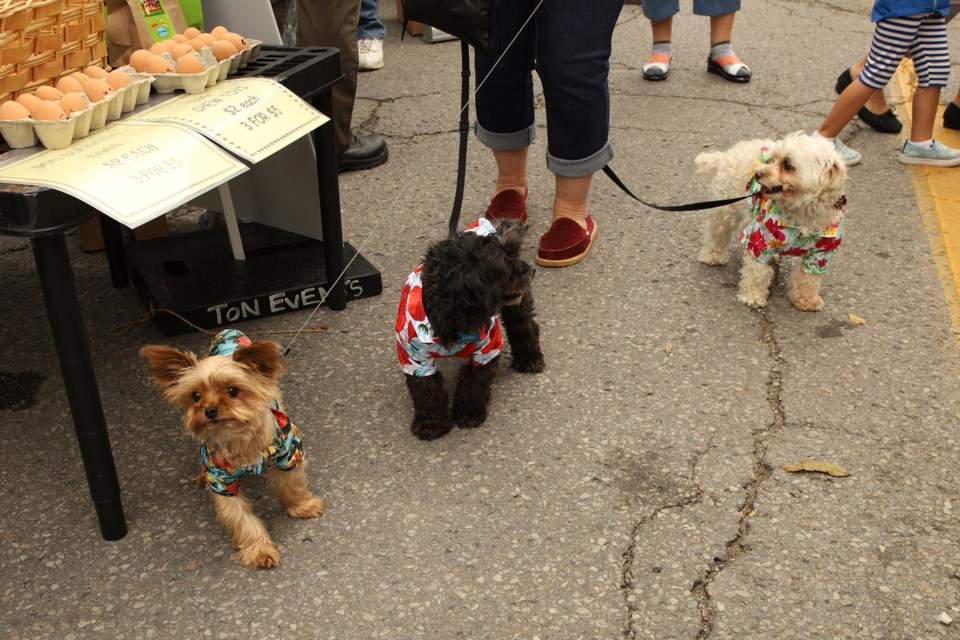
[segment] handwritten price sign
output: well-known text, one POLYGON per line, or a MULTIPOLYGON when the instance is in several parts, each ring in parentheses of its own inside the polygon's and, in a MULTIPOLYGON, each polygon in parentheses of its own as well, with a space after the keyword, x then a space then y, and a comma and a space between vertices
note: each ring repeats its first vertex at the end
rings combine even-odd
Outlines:
POLYGON ((207 89, 201 94, 179 96, 141 114, 136 119, 142 121, 175 123, 189 127, 210 138, 228 150, 252 163, 256 163, 322 125, 330 119, 275 81, 263 77, 228 80, 207 89))
POLYGON ((61 150, 45 150, 0 168, 0 181, 50 187, 72 195, 131 228, 141 225, 248 170, 246 166, 198 134, 185 128, 163 124, 130 122, 116 122, 61 150))

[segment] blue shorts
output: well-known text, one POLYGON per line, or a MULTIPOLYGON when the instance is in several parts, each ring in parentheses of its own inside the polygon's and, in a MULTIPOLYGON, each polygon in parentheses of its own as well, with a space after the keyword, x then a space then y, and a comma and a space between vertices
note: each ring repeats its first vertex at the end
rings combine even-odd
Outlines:
MULTIPOLYGON (((693 0, 693 14, 704 16, 719 16, 739 11, 741 4, 740 0, 693 0)), ((642 5, 644 16, 651 20, 660 21, 671 17, 679 12, 679 0, 644 0, 642 5)))

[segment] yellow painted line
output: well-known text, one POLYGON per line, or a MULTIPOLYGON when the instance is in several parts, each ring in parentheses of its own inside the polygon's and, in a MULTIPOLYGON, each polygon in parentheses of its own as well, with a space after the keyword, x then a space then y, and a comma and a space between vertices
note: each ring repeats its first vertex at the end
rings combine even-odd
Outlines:
MULTIPOLYGON (((960 341, 960 167, 935 167, 908 165, 911 175, 922 220, 926 228, 932 252, 951 315, 954 333, 960 341)), ((902 136, 905 140, 910 129, 912 114, 912 98, 916 83, 912 63, 906 59, 900 66, 890 85, 893 93, 898 94, 902 106, 898 110, 904 125, 902 136)), ((960 136, 957 131, 942 128, 942 105, 935 120, 934 138, 949 147, 960 148, 960 136)), ((955 94, 948 87, 941 95, 941 102, 952 100, 955 94)))

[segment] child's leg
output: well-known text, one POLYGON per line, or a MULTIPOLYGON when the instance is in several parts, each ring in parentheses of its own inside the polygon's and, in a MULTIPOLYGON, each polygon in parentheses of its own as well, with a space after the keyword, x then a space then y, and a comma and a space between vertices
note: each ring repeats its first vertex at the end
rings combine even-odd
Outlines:
MULTIPOLYGON (((875 114, 884 114, 890 108, 883 90, 876 90, 867 101, 865 105, 868 110, 875 114)), ((854 78, 858 77, 866 63, 866 56, 849 68, 850 75, 854 78)))
POLYGON ((911 132, 909 138, 911 142, 924 142, 932 139, 934 124, 939 103, 940 87, 922 87, 915 91, 912 103, 913 108, 911 132))
POLYGON ((916 39, 910 48, 910 52, 918 80, 918 86, 913 99, 913 121, 910 138, 910 142, 925 142, 932 139, 934 126, 941 88, 947 84, 950 68, 949 52, 944 19, 940 17, 931 18, 927 17, 919 26, 916 39))
POLYGON ((876 90, 864 84, 858 79, 854 80, 837 99, 833 107, 819 127, 816 132, 826 138, 835 138, 840 132, 866 103, 876 90))
POLYGON ((920 20, 898 19, 877 21, 870 50, 865 64, 861 72, 841 94, 817 131, 824 138, 835 138, 843 128, 866 103, 877 90, 882 90, 890 79, 900 61, 906 53, 908 45, 903 42, 903 32, 914 32, 919 28, 920 20), (905 20, 907 24, 900 24, 905 20))

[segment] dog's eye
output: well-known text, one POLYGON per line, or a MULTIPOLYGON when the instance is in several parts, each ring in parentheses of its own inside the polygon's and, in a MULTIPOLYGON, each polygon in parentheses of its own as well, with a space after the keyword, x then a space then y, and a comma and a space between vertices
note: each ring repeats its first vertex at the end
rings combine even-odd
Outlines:
POLYGON ((229 387, 227 390, 228 395, 232 398, 233 398, 237 397, 239 393, 239 389, 235 387, 229 387))
POLYGON ((784 159, 782 162, 782 168, 787 171, 791 171, 795 168, 794 167, 789 159, 784 159))
POLYGON ((191 398, 192 398, 194 402, 198 402, 201 400, 202 396, 199 392, 195 391, 191 394, 191 398))

